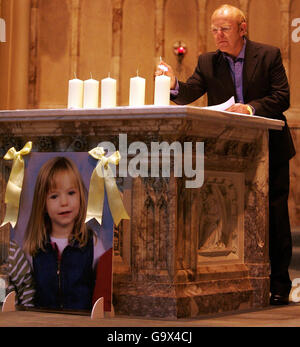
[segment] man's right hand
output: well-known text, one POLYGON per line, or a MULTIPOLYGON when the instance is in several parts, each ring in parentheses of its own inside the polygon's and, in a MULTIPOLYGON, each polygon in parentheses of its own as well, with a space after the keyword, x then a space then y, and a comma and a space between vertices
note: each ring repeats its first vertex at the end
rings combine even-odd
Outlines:
POLYGON ((170 87, 171 89, 175 89, 176 85, 176 77, 171 66, 167 64, 163 61, 161 60, 159 64, 155 73, 155 76, 164 75, 168 76, 171 78, 170 87))

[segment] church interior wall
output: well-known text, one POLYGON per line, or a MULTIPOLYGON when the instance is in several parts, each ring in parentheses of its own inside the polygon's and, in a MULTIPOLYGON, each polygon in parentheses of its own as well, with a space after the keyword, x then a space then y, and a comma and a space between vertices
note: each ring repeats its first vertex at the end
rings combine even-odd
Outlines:
MULTIPOLYGON (((127 106, 129 97, 129 79, 137 74, 146 79, 146 104, 153 104, 155 66, 161 56, 172 65, 180 79, 186 79, 193 71, 199 54, 216 49, 209 31, 211 14, 216 7, 225 2, 220 0, 39 0, 0 0, 0 17, 6 20, 6 42, 0 44, 0 109, 65 108, 67 104, 68 80, 77 77, 84 80, 91 77, 100 80, 110 75, 118 81, 118 106, 127 106), (173 52, 173 45, 178 41, 185 42, 188 52, 180 64, 173 52)), ((286 114, 298 152, 300 152, 300 64, 300 29, 300 4, 299 0, 228 0, 227 3, 240 7, 248 16, 248 33, 250 39, 278 46, 281 50, 291 89, 291 106, 286 114), (299 24, 292 26, 293 20, 299 18, 299 24)), ((300 226, 300 187, 299 180, 300 162, 298 153, 291 163, 291 184, 290 207, 291 223, 294 228, 300 226)), ((205 96, 193 104, 200 106, 205 105, 205 96)))

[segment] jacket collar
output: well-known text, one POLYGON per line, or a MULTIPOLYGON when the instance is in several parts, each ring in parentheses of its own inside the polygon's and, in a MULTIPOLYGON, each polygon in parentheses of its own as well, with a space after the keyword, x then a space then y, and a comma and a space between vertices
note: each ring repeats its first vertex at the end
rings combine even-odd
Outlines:
POLYGON ((217 50, 213 58, 213 72, 214 76, 222 85, 224 90, 228 93, 228 97, 233 96, 233 94, 236 98, 236 94, 234 85, 230 71, 229 63, 220 50, 217 50))
MULTIPOLYGON (((252 79, 256 69, 258 60, 258 49, 252 41, 246 38, 246 44, 244 61, 243 72, 243 93, 245 98, 247 91, 249 83, 252 79)), ((230 72, 229 64, 221 51, 217 50, 215 53, 213 60, 214 72, 214 76, 220 80, 221 82, 231 94, 236 96, 235 89, 230 72)))
POLYGON ((256 70, 258 61, 258 47, 254 45, 255 44, 251 41, 247 39, 245 54, 245 58, 243 70, 243 84, 244 96, 246 95, 249 83, 252 79, 256 70))

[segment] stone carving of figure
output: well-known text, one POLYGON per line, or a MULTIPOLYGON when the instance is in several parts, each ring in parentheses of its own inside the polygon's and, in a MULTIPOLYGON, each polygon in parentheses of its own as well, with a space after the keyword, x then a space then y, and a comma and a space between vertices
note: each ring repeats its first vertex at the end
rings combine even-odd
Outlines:
POLYGON ((226 217, 223 212, 222 203, 223 200, 221 194, 218 190, 216 186, 208 185, 207 186, 203 195, 203 201, 201 218, 200 222, 199 245, 199 249, 204 250, 208 250, 223 249, 226 247, 222 239, 222 234, 225 227, 225 223, 226 217))

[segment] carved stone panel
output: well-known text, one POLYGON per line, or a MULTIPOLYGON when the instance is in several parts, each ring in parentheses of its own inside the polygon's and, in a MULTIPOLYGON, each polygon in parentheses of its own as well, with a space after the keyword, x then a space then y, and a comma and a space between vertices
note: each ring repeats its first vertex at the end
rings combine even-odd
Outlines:
POLYGON ((203 186, 199 192, 198 221, 197 250, 198 248, 198 264, 203 265, 207 263, 226 262, 243 262, 244 218, 243 219, 244 195, 244 173, 212 172, 206 172, 207 177, 203 186))
POLYGON ((168 178, 143 178, 143 184, 145 191, 143 210, 143 214, 145 217, 142 221, 142 229, 145 231, 142 239, 142 247, 145 251, 143 262, 143 269, 147 270, 156 269, 167 269, 167 238, 169 227, 169 217, 168 219, 169 212, 167 192, 168 190, 168 178))

